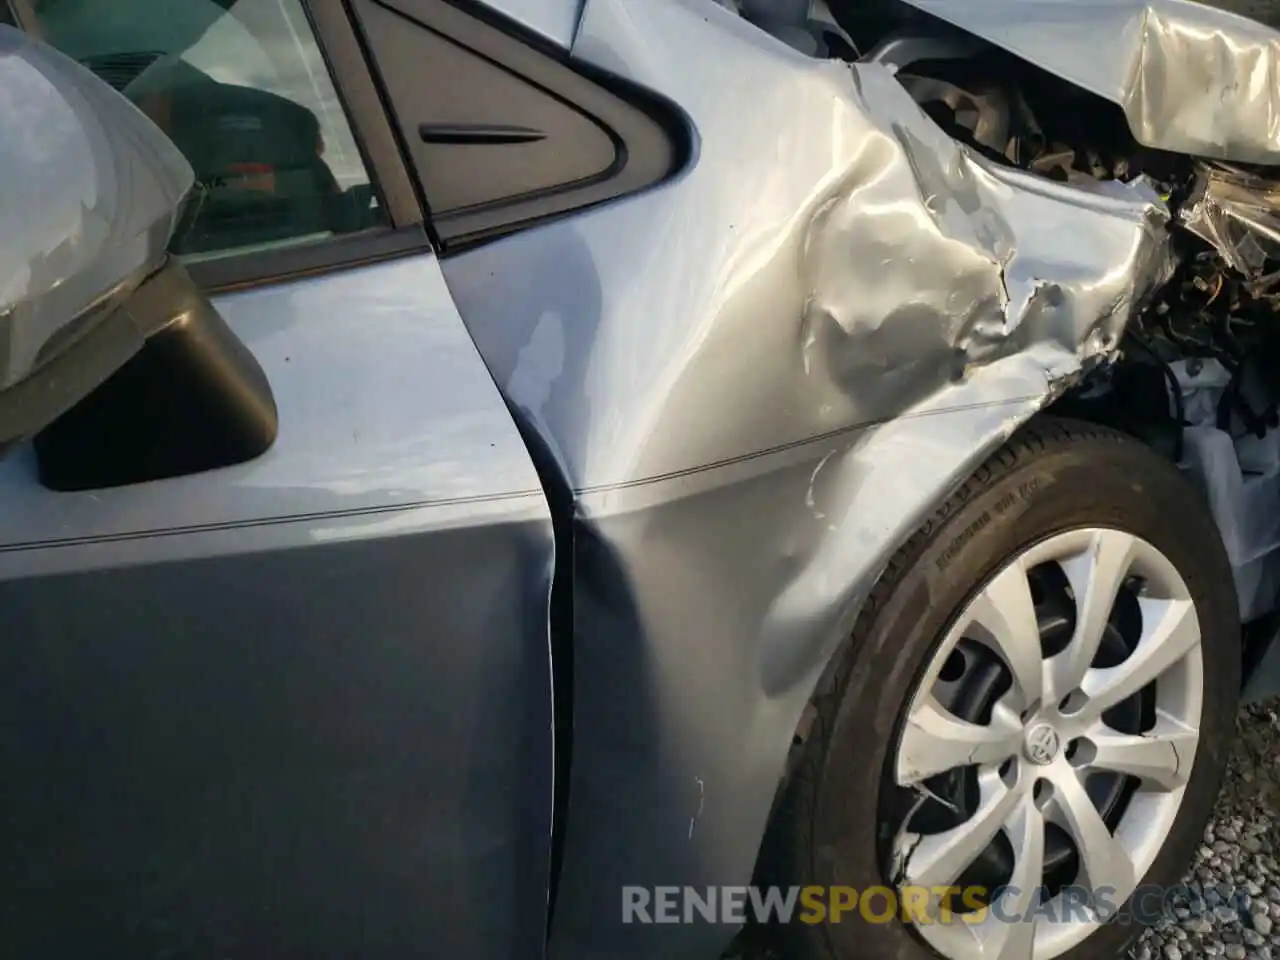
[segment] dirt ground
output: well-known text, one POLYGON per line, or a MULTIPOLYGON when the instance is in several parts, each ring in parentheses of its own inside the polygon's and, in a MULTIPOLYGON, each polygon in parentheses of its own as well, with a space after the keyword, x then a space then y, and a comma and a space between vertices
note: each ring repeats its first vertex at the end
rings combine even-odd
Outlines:
POLYGON ((1237 719, 1238 745, 1228 766, 1227 777, 1219 806, 1253 810, 1260 808, 1271 817, 1280 811, 1280 700, 1272 700, 1243 709, 1237 719))

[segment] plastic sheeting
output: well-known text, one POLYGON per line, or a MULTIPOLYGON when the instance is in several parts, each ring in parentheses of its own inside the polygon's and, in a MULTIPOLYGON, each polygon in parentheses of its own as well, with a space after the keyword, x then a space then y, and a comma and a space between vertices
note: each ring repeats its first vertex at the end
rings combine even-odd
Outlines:
MULTIPOLYGON (((1280 430, 1271 429, 1261 436, 1241 430, 1236 437, 1219 427, 1218 406, 1232 376, 1216 361, 1176 362, 1173 367, 1183 391, 1186 421, 1191 425, 1184 431, 1185 468, 1204 490, 1233 568, 1242 618, 1249 620, 1273 610, 1280 595, 1280 430)), ((1280 277, 1273 272, 1280 249, 1280 187, 1275 182, 1223 164, 1199 163, 1194 191, 1178 211, 1177 220, 1187 230, 1214 248, 1228 267, 1245 277, 1255 294, 1272 290, 1280 277)))
POLYGON ((1185 416, 1183 469, 1204 492, 1210 510, 1221 533, 1234 574, 1242 619, 1251 620, 1272 610, 1280 593, 1280 431, 1270 430, 1262 438, 1249 433, 1237 439, 1217 425, 1219 404, 1232 376, 1217 360, 1177 361, 1170 365, 1182 390, 1185 416))

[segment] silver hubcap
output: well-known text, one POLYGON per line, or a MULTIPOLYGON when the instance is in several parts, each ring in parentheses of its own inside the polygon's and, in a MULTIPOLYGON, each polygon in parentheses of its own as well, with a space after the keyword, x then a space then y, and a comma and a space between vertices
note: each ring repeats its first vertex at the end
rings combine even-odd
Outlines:
MULTIPOLYGON (((1072 886, 1107 890, 1111 905, 1125 903, 1150 867, 1173 825, 1195 757, 1202 706, 1203 668, 1199 619, 1183 579, 1167 558, 1144 540, 1119 530, 1094 528, 1065 532, 1033 546, 1002 568, 966 606, 933 658, 911 702, 896 756, 895 775, 898 785, 934 797, 925 781, 958 768, 976 768, 978 799, 971 816, 958 826, 939 833, 913 833, 910 817, 895 837, 893 873, 901 884, 939 889, 954 885, 1002 832, 1013 850, 1013 871, 993 910, 980 922, 916 923, 917 932, 938 952, 952 960, 1050 960, 1077 945, 1099 926, 1101 920, 1077 904, 1040 903, 1048 823, 1069 833, 1081 867, 1072 886), (968 722, 945 710, 935 693, 946 664, 961 640, 980 643, 1001 659, 1013 682, 994 705, 987 723, 968 722), (1066 648, 1045 657, 1027 572, 1047 562, 1060 565, 1075 605, 1075 629, 1066 648), (1094 665, 1119 592, 1125 583, 1135 584, 1142 625, 1135 645, 1122 663, 1094 665), (1133 777, 1138 784, 1113 829, 1105 821, 1084 785, 1091 774, 1108 772, 1133 777), (1137 735, 1109 727, 1103 714, 1144 690, 1154 692, 1155 725, 1137 735), (1013 916, 1026 918, 1017 924, 1000 920, 1013 916)), ((931 917, 943 916, 939 900, 928 901, 931 917)))
POLYGON ((1030 726, 1027 730, 1024 742, 1024 752, 1027 759, 1034 764, 1043 766, 1052 762, 1058 754, 1060 747, 1060 736, 1051 724, 1040 723, 1030 726))

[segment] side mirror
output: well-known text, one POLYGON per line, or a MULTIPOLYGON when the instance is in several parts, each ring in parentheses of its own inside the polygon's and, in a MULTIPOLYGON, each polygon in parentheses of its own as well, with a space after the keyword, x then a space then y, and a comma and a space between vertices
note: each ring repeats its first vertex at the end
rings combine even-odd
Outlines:
POLYGON ((256 456, 274 440, 276 410, 262 370, 167 251, 194 179, 190 165, 165 135, 124 97, 78 64, 36 39, 0 25, 0 292, 0 448, 36 435, 42 481, 58 489, 109 486, 224 465, 256 456), (146 454, 148 463, 126 462, 130 446, 146 454), (192 429, 201 436, 200 450, 190 450, 192 429), (185 449, 171 457, 164 450, 185 449))

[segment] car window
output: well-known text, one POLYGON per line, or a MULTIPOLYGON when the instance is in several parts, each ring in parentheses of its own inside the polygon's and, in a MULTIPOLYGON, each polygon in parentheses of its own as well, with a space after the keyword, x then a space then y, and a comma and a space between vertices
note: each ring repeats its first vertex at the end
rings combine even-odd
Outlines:
POLYGON ((299 0, 33 0, 43 38, 125 94, 172 138, 196 171, 196 185, 185 216, 174 237, 172 250, 190 260, 302 244, 385 224, 386 220, 316 39, 299 0))

